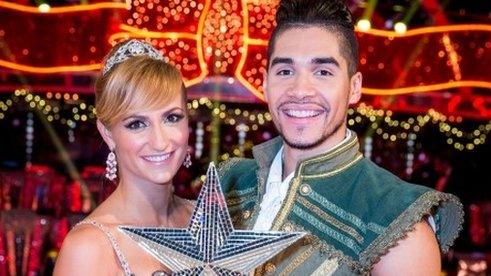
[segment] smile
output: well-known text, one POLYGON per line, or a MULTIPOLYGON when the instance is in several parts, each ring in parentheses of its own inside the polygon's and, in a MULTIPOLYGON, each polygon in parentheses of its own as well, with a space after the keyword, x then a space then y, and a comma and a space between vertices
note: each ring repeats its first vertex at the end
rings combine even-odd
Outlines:
POLYGON ((285 109, 284 108, 283 113, 289 117, 296 118, 309 118, 318 116, 324 112, 320 110, 301 110, 289 109, 285 109))
POLYGON ((153 162, 157 163, 162 162, 168 159, 171 155, 171 153, 167 153, 165 154, 155 155, 151 155, 143 156, 142 158, 147 161, 152 162, 153 162))

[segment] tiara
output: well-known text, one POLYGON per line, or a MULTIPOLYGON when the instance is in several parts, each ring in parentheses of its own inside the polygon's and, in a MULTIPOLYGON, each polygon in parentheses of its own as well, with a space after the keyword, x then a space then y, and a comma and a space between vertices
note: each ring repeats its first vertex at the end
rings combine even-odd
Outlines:
POLYGON ((149 44, 135 39, 132 39, 123 45, 107 60, 103 69, 103 75, 105 75, 113 66, 122 62, 134 56, 140 56, 145 55, 157 60, 164 60, 164 59, 161 53, 149 44))

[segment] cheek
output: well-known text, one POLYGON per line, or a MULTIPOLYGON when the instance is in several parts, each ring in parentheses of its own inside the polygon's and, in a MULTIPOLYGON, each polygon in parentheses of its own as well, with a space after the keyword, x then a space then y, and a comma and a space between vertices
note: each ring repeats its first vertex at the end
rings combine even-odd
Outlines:
POLYGON ((331 114, 332 112, 331 116, 332 120, 338 121, 336 120, 341 120, 347 116, 348 100, 347 98, 343 96, 344 97, 338 97, 334 102, 330 102, 332 103, 331 108, 331 114))
POLYGON ((268 91, 265 94, 268 100, 275 100, 276 97, 277 99, 279 94, 280 96, 289 86, 289 79, 283 79, 276 78, 268 80, 267 85, 268 86, 264 88, 268 91))
POLYGON ((127 135, 122 139, 118 139, 117 141, 115 140, 116 145, 120 152, 126 153, 127 152, 137 152, 143 147, 145 142, 148 138, 144 136, 146 135, 127 135))
POLYGON ((171 129, 169 133, 172 140, 176 145, 186 145, 187 147, 189 136, 189 131, 188 124, 184 123, 171 129))
POLYGON ((270 89, 267 95, 266 100, 269 107, 270 111, 273 111, 278 105, 281 101, 282 99, 282 95, 284 95, 286 94, 282 92, 285 90, 281 90, 284 88, 279 88, 278 87, 270 89))
POLYGON ((144 134, 145 133, 131 133, 120 129, 118 130, 113 132, 112 134, 112 138, 118 151, 122 152, 126 152, 133 151, 139 148, 143 144, 145 139, 144 134))
POLYGON ((331 85, 324 85, 322 88, 323 93, 324 97, 329 103, 332 107, 337 106, 341 106, 345 105, 348 101, 350 88, 348 84, 340 83, 335 83, 331 85))

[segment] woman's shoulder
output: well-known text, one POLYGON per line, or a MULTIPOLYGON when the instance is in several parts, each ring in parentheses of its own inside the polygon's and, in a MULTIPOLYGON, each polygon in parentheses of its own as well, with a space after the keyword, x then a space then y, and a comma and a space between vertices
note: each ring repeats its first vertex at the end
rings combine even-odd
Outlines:
POLYGON ((66 237, 64 242, 77 244, 79 246, 103 246, 99 243, 103 240, 107 240, 106 236, 101 228, 101 227, 108 228, 93 220, 83 220, 73 227, 66 237))
POLYGON ((93 273, 103 273, 103 270, 107 272, 110 268, 107 264, 111 263, 111 259, 113 259, 112 248, 105 233, 96 227, 91 223, 82 223, 73 228, 64 239, 62 247, 58 256, 54 275, 85 275, 93 273), (83 271, 81 271, 80 267, 84 267, 83 271))

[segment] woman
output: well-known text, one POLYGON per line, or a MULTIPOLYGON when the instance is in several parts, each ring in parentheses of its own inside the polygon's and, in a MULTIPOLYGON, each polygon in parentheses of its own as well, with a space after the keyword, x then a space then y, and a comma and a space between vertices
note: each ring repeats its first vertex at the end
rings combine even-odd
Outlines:
POLYGON ((148 44, 137 40, 131 40, 116 46, 108 56, 100 78, 96 81, 96 94, 97 128, 111 152, 108 156, 106 177, 112 180, 118 176, 118 186, 114 192, 83 221, 76 226, 65 239, 55 267, 54 275, 150 275, 157 271, 159 275, 169 271, 149 254, 144 251, 133 241, 116 229, 118 225, 173 227, 186 227, 193 209, 192 203, 173 194, 172 179, 182 164, 190 166, 190 159, 188 148, 188 119, 186 107, 186 98, 182 79, 179 72, 172 66, 164 61, 159 52, 148 44))

